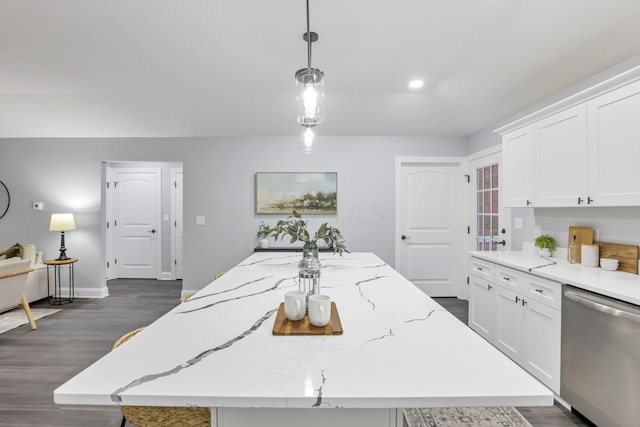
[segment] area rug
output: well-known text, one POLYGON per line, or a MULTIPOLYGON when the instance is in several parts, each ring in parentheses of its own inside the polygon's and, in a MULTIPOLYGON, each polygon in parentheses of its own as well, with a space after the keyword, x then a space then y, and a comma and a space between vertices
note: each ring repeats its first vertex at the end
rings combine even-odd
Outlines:
MULTIPOLYGON (((28 319, 25 312, 21 307, 7 312, 0 314, 0 334, 20 326, 28 323, 28 319)), ((31 309, 34 319, 37 320, 42 318, 59 312, 61 309, 33 308, 31 309)))
POLYGON ((418 408, 404 409, 404 415, 409 427, 474 427, 478 426, 525 427, 531 427, 531 425, 514 407, 451 407, 449 408, 418 408))

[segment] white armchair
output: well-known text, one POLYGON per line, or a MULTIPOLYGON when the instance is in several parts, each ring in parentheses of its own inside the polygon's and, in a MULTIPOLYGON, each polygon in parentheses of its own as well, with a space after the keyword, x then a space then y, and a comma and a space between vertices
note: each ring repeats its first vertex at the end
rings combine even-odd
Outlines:
MULTIPOLYGON (((47 277, 47 267, 43 262, 43 252, 37 249, 34 244, 26 243, 21 244, 23 249, 22 260, 30 260, 31 262, 29 267, 33 269, 27 276, 27 283, 25 291, 25 294, 29 302, 33 302, 48 297, 49 293, 47 277)), ((0 245, 0 253, 8 249, 11 246, 6 246, 0 245)), ((0 265, 6 262, 10 262, 13 260, 0 260, 0 265)))
POLYGON ((25 294, 25 290, 27 283, 27 275, 33 270, 30 266, 32 260, 22 260, 15 262, 7 263, 0 265, 0 313, 17 307, 22 306, 27 316, 32 330, 38 329, 31 313, 30 307, 25 294))

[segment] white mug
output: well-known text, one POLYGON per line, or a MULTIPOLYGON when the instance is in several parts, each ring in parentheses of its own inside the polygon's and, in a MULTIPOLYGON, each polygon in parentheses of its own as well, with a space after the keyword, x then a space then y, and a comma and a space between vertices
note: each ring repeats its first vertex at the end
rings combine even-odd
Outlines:
POLYGON ((291 291, 285 293, 284 302, 284 309, 286 317, 290 320, 295 321, 301 320, 305 316, 306 308, 306 293, 299 291, 291 291))
POLYGON ((309 295, 309 302, 308 313, 310 322, 314 326, 321 327, 326 325, 329 323, 331 314, 331 301, 329 296, 325 295, 309 295))

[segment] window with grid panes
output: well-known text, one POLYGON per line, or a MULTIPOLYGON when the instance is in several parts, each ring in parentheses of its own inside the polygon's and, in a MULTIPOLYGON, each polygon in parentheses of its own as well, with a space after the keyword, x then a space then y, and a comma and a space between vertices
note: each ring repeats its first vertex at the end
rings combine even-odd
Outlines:
POLYGON ((496 251, 498 242, 498 221, 499 217, 498 194, 498 163, 477 169, 477 251, 496 251))

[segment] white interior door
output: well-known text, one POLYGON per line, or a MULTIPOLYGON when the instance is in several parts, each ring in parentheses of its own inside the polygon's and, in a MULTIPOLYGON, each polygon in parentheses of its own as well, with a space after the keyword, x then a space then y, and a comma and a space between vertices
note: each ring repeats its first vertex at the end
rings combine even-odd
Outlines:
POLYGON ((160 242, 161 182, 161 169, 153 168, 149 169, 115 169, 114 194, 114 214, 116 257, 114 264, 115 278, 145 278, 154 279, 158 278, 158 268, 160 264, 160 242))
POLYGON ((462 244, 464 225, 464 173, 461 167, 462 161, 417 161, 399 161, 397 205, 397 214, 396 269, 413 283, 430 296, 456 296, 463 280, 463 269, 462 244))
POLYGON ((183 193, 183 170, 174 169, 172 172, 173 176, 172 199, 172 206, 174 222, 172 230, 173 230, 173 234, 172 238, 174 251, 174 263, 175 279, 183 279, 183 193))

